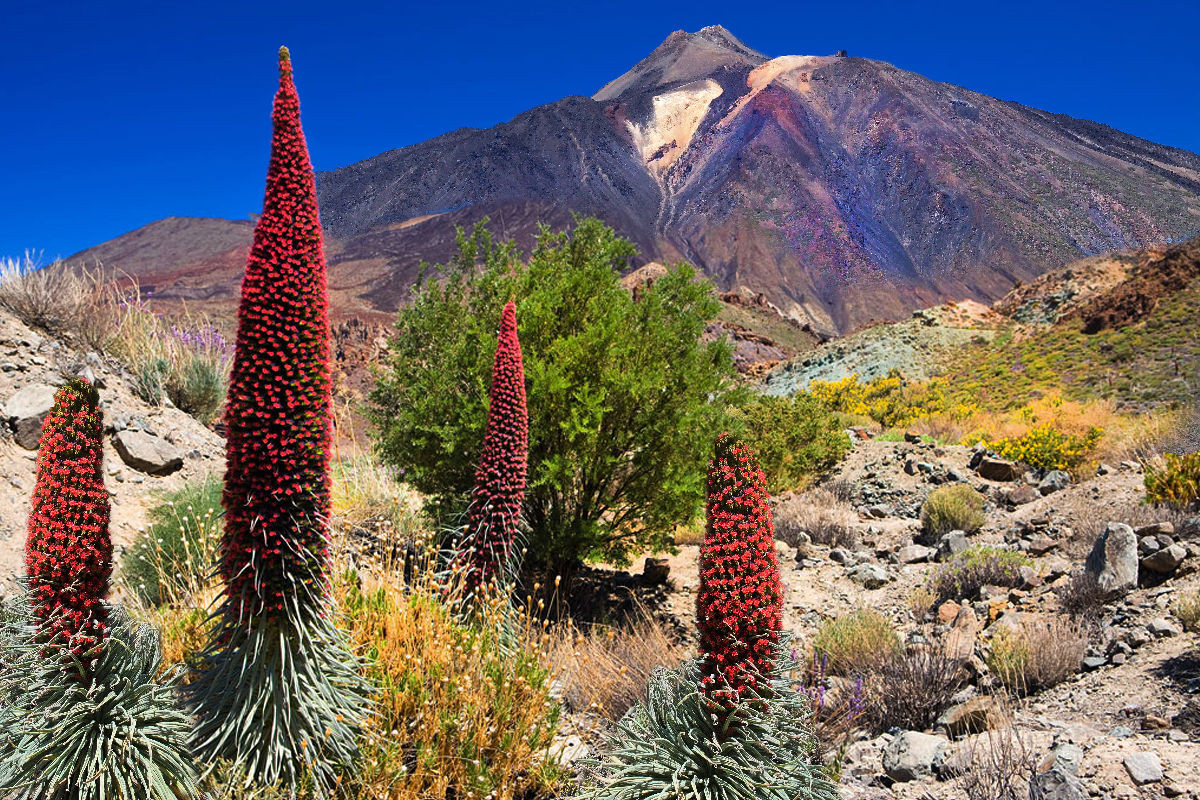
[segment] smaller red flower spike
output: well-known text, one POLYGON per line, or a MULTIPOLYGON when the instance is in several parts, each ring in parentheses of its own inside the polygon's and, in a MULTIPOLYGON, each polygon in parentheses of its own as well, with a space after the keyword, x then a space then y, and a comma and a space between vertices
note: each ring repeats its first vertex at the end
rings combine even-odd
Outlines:
POLYGON ((36 481, 28 523, 25 559, 33 612, 46 634, 61 636, 79 656, 96 646, 106 633, 107 612, 105 602, 112 570, 112 546, 109 533, 110 505, 102 474, 102 426, 98 392, 88 381, 77 377, 57 391, 53 407, 43 422, 36 468, 36 481))
POLYGON ((465 589, 471 593, 499 580, 511 557, 520 520, 527 474, 528 422, 522 355, 518 336, 514 302, 508 302, 503 311, 493 369, 489 410, 480 463, 476 473, 463 556, 466 562, 465 589))
POLYGON ((697 596, 697 624, 699 629, 703 691, 715 711, 724 716, 734 710, 740 702, 767 694, 765 679, 773 667, 782 626, 782 588, 765 477, 750 449, 726 432, 717 438, 715 459, 710 463, 707 481, 707 524, 700 555, 700 581, 697 596))

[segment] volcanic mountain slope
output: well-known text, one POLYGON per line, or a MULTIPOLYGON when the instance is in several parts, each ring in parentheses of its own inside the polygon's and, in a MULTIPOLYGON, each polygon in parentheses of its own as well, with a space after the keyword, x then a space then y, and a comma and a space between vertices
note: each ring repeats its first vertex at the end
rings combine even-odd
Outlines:
POLYGON ((649 56, 591 97, 571 97, 536 108, 489 130, 463 129, 317 176, 322 216, 329 238, 331 286, 349 303, 389 311, 403 302, 421 261, 442 261, 453 248, 454 228, 490 216, 494 231, 528 246, 540 221, 556 227, 570 224, 572 211, 598 215, 640 246, 645 261, 691 260, 726 290, 760 292, 787 315, 824 333, 841 333, 877 319, 897 319, 948 299, 997 300, 1014 284, 1081 256, 1188 236, 1200 228, 1200 156, 1126 135, 1105 126, 1026 108, 863 58, 815 56, 765 57, 717 25, 694 33, 674 32, 649 56))

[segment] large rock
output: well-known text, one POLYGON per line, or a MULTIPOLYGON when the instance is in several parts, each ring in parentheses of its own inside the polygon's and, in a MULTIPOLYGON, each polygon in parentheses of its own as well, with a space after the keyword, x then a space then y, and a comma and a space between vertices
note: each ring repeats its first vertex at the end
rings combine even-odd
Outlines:
POLYGON ((5 406, 5 416, 13 427, 17 443, 29 450, 38 449, 43 420, 52 408, 57 388, 46 384, 36 383, 23 388, 10 397, 5 406))
POLYGON ((948 741, 942 737, 914 731, 903 731, 883 750, 882 763, 885 772, 893 781, 904 782, 922 779, 933 775, 935 767, 940 763, 948 745, 948 741))
POLYGON ((881 587, 890 581, 890 577, 885 569, 878 565, 872 564, 862 564, 849 570, 847 574, 850 579, 862 585, 867 589, 875 589, 881 587))
POLYGON ((1035 775, 1031 781, 1029 797, 1036 797, 1040 800, 1088 800, 1089 794, 1079 779, 1058 764, 1049 770, 1035 775))
POLYGON ((977 466, 977 472, 981 477, 990 480, 1004 482, 1014 481, 1020 478, 1022 473, 1019 467, 1013 462, 998 458, 984 457, 977 466))
POLYGON ((142 431, 124 430, 113 435, 113 444, 118 454, 128 466, 138 471, 153 475, 165 475, 182 468, 183 460, 180 451, 163 440, 142 431))
POLYGON ((992 696, 985 695, 975 697, 947 709, 937 720, 936 727, 943 728, 949 737, 954 738, 973 733, 979 733, 996 727, 1005 720, 1003 709, 998 701, 992 696))
POLYGON ((1138 786, 1163 781, 1163 771, 1160 759, 1156 753, 1148 751, 1130 753, 1124 760, 1124 764, 1133 782, 1138 786))
POLYGON ((1086 562, 1086 569, 1095 577, 1097 586, 1103 592, 1110 596, 1122 594, 1136 588, 1139 567, 1137 538, 1132 528, 1124 523, 1109 523, 1105 531, 1098 537, 1086 562))
POLYGON ((1047 495, 1067 488, 1071 482, 1071 477, 1069 473, 1061 470, 1050 470, 1042 479, 1038 486, 1039 492, 1043 495, 1047 495))
POLYGON ((1159 574, 1169 574, 1174 572, 1187 556, 1187 549, 1179 544, 1173 544, 1145 557, 1141 562, 1141 566, 1148 571, 1159 574))

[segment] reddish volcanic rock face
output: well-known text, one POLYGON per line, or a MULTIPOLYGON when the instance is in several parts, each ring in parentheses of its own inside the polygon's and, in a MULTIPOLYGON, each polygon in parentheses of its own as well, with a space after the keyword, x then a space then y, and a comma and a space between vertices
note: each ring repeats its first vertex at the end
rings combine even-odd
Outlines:
MULTIPOLYGON (((1200 227, 1200 156, 1126 135, 1105 126, 1002 101, 864 58, 797 55, 768 59, 717 26, 694 33, 676 32, 644 60, 590 98, 574 96, 531 110, 487 131, 463 129, 317 176, 335 307, 392 310, 405 301, 421 262, 438 263, 454 252, 454 229, 490 216, 495 232, 529 246, 539 221, 558 227, 570 224, 572 210, 597 215, 639 246, 646 261, 690 260, 726 290, 761 292, 786 315, 825 334, 847 332, 871 320, 904 318, 914 309, 957 299, 997 300, 1014 284, 1085 255, 1184 237, 1200 227)), ((158 295, 203 291, 197 270, 208 264, 221 271, 224 242, 209 254, 156 261, 158 295)), ((119 240, 88 252, 115 266, 145 262, 145 241, 137 249, 119 240)), ((215 297, 228 291, 229 277, 217 271, 206 280, 215 297)), ((248 234, 245 223, 225 223, 221 238, 248 234)))

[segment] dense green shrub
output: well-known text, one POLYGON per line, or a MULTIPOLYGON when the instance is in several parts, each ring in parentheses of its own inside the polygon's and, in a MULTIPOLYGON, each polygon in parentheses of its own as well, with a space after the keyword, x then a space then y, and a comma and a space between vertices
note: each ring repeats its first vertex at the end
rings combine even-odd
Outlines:
POLYGON ((155 605, 175 601, 205 585, 216 560, 221 534, 221 500, 222 484, 214 475, 199 482, 186 484, 180 489, 165 496, 161 502, 149 510, 149 526, 126 551, 121 564, 121 572, 125 583, 143 602, 155 605))
POLYGON ((967 484, 952 484, 937 488, 926 498, 921 511, 922 526, 925 532, 934 537, 955 530, 973 533, 981 528, 985 520, 983 509, 984 501, 981 495, 967 484))
POLYGON ((175 406, 206 424, 211 423, 219 414, 226 397, 227 383, 225 368, 221 362, 200 356, 189 356, 177 371, 168 377, 165 387, 167 394, 175 406))
POLYGON ((1007 587, 1017 587, 1022 581, 1020 567, 1032 565, 1030 559, 1021 552, 997 547, 975 546, 958 553, 952 560, 939 566, 929 578, 929 589, 938 601, 976 598, 981 587, 988 585, 1007 587))
POLYGON ((1183 455, 1165 454, 1165 465, 1161 468, 1147 467, 1144 481, 1147 502, 1167 505, 1182 509, 1194 507, 1200 502, 1200 451, 1183 455))
POLYGON ((837 416, 808 393, 799 393, 789 398, 758 395, 734 412, 743 425, 743 440, 758 456, 760 466, 766 475, 768 488, 774 494, 801 488, 811 479, 832 467, 849 451, 851 444, 837 416))
POLYGON ((901 649, 901 641, 890 621, 879 613, 869 609, 859 609, 851 613, 825 621, 817 632, 812 644, 814 656, 827 666, 828 671, 833 674, 850 675, 873 671, 898 654, 901 649))
POLYGON ((601 556, 621 563, 632 550, 667 548, 674 527, 691 519, 701 507, 705 459, 734 393, 731 353, 726 341, 700 342, 704 331, 719 309, 710 285, 686 265, 678 265, 633 295, 619 280, 637 250, 596 219, 578 219, 574 230, 557 234, 544 229, 527 261, 511 242, 496 245, 482 222, 470 236, 460 232, 458 253, 437 281, 429 276, 414 289, 413 301, 402 309, 369 406, 381 459, 403 470, 405 480, 432 497, 432 508, 453 521, 465 508, 484 434, 488 388, 501 309, 515 299, 526 378, 530 427, 525 517, 529 530, 528 565, 567 575, 581 559, 601 556))

